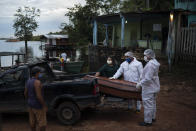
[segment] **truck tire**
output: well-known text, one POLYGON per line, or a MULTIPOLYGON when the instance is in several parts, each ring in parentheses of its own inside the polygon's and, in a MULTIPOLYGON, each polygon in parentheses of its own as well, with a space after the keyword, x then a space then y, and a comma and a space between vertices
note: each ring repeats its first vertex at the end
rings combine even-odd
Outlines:
POLYGON ((81 113, 79 109, 76 104, 75 104, 72 102, 64 102, 60 104, 57 109, 57 117, 62 124, 66 125, 70 125, 74 124, 80 119, 81 113))

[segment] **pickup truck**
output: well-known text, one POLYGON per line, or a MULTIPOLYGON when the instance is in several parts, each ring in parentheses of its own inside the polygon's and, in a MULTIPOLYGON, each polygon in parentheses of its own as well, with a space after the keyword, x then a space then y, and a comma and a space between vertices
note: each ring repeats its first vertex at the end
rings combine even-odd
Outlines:
POLYGON ((80 119, 81 115, 81 110, 86 108, 95 106, 100 103, 99 90, 98 84, 96 79, 92 80, 86 80, 82 78, 85 74, 73 75, 66 75, 62 73, 54 73, 46 62, 39 62, 41 63, 27 64, 21 65, 12 69, 10 69, 0 74, 0 113, 9 112, 27 112, 27 101, 24 97, 24 91, 27 80, 31 77, 30 73, 32 68, 36 66, 40 67, 42 70, 41 72, 42 76, 41 81, 43 85, 44 91, 44 98, 48 106, 49 111, 53 114, 55 113, 57 117, 62 124, 69 125, 76 123, 80 119))

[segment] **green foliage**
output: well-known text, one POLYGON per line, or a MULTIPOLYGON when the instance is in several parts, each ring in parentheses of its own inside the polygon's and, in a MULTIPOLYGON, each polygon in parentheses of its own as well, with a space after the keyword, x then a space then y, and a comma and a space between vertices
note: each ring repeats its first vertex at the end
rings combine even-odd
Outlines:
POLYGON ((127 0, 121 3, 121 8, 119 9, 123 12, 124 12, 139 11, 144 10, 145 6, 145 0, 127 0))
POLYGON ((40 10, 33 7, 32 8, 28 7, 24 7, 24 8, 19 7, 19 8, 14 15, 17 18, 15 18, 13 26, 15 30, 15 36, 25 41, 25 52, 26 56, 25 58, 25 62, 27 62, 28 57, 28 53, 27 42, 31 39, 33 35, 33 31, 36 31, 36 29, 38 26, 38 24, 36 20, 37 19, 35 18, 40 16, 40 10))
POLYGON ((31 39, 33 31, 36 31, 36 29, 38 26, 38 24, 36 20, 37 19, 35 18, 40 16, 40 10, 33 7, 32 8, 28 7, 24 7, 24 8, 19 7, 19 8, 14 15, 17 18, 15 18, 13 26, 15 30, 15 36, 23 40, 27 41, 31 39))
POLYGON ((34 41, 40 41, 40 35, 36 35, 38 36, 31 36, 33 37, 29 40, 34 41))
MULTIPOLYGON (((120 3, 120 0, 86 0, 86 5, 82 6, 80 4, 76 5, 72 8, 68 8, 69 12, 65 15, 69 17, 70 23, 68 23, 70 24, 64 23, 61 25, 62 29, 62 31, 67 31, 67 32, 69 36, 70 42, 75 43, 78 45, 84 45, 90 43, 88 42, 92 42, 93 34, 93 24, 92 22, 93 18, 99 15, 104 14, 109 14, 118 12, 118 7, 120 3)), ((105 32, 103 32, 103 26, 98 26, 98 39, 103 39, 105 32)))
POLYGON ((152 0, 151 2, 150 0, 150 5, 153 9, 154 10, 170 10, 174 8, 174 0, 152 0))
POLYGON ((174 5, 174 0, 149 0, 149 8, 146 8, 146 1, 148 0, 125 0, 127 1, 123 1, 121 4, 120 10, 123 12, 139 11, 143 11, 158 10, 156 11, 164 10, 168 10, 173 9, 174 5))

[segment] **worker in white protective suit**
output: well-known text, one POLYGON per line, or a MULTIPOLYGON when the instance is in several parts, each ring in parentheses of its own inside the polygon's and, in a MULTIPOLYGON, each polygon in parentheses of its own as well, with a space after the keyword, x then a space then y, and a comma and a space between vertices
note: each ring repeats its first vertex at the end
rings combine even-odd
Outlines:
POLYGON ((147 63, 145 67, 144 68, 141 79, 142 80, 138 83, 137 84, 136 88, 142 88, 142 98, 144 110, 144 122, 139 123, 140 126, 151 126, 153 121, 154 123, 156 120, 156 96, 157 94, 160 90, 160 83, 158 75, 160 63, 155 59, 155 54, 153 50, 149 49, 148 49, 144 51, 144 59, 147 63))
MULTIPOLYGON (((126 52, 125 55, 126 61, 123 62, 120 66, 120 67, 114 75, 114 76, 109 79, 116 79, 118 78, 123 74, 125 82, 126 81, 128 81, 138 83, 140 80, 140 78, 142 74, 143 70, 143 66, 141 62, 137 61, 137 60, 133 55, 133 53, 129 51, 130 52, 126 52)), ((141 101, 137 101, 136 106, 136 112, 140 112, 141 108, 141 101)), ((128 109, 132 109, 133 107, 133 103, 135 103, 135 101, 133 100, 128 100, 128 109)))

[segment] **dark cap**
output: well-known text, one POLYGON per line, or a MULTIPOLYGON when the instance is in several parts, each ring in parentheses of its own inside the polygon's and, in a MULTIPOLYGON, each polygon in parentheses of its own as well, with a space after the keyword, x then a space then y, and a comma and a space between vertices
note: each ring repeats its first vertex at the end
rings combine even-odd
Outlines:
POLYGON ((41 72, 41 68, 40 68, 36 66, 34 67, 33 67, 31 71, 31 75, 34 76, 38 73, 41 72))

